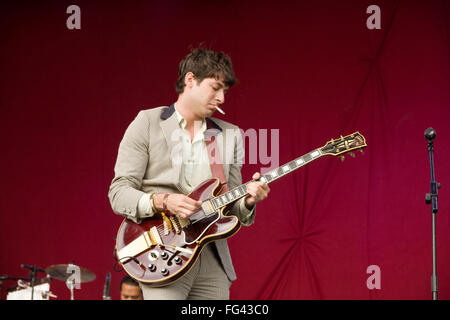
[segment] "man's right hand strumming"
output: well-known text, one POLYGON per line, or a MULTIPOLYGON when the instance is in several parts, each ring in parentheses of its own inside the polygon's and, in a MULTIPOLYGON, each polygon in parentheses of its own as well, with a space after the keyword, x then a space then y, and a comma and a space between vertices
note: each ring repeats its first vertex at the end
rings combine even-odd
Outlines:
POLYGON ((193 199, 183 194, 172 193, 170 194, 166 194, 155 194, 153 198, 155 208, 159 211, 165 211, 166 215, 168 210, 171 214, 175 214, 183 218, 187 218, 196 212, 201 206, 202 202, 193 199))

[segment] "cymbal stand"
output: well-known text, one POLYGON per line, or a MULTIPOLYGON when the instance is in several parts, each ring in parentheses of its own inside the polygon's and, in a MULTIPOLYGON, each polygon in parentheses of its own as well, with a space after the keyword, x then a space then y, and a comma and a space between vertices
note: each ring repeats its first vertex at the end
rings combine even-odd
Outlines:
MULTIPOLYGON (((74 294, 75 282, 75 278, 73 277, 69 277, 66 282, 66 284, 70 291, 70 300, 74 300, 74 294)), ((72 273, 74 273, 73 271, 72 273)))

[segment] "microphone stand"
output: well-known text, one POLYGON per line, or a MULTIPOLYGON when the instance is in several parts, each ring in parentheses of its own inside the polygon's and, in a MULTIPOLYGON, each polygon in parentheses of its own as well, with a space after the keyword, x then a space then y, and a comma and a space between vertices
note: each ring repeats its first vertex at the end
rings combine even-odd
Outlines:
POLYGON ((34 289, 36 277, 36 266, 33 266, 32 270, 30 271, 31 285, 31 300, 34 300, 34 289))
POLYGON ((439 182, 438 184, 435 179, 434 160, 433 156, 434 148, 433 141, 436 136, 436 132, 432 128, 428 128, 425 132, 425 137, 428 141, 428 148, 430 163, 431 182, 430 185, 430 193, 426 193, 425 198, 426 204, 431 204, 432 222, 432 271, 431 282, 432 300, 438 300, 438 281, 436 263, 436 215, 438 211, 438 190, 441 186, 439 182))
POLYGON ((110 291, 110 287, 111 275, 109 271, 106 276, 105 284, 104 285, 103 296, 103 300, 111 300, 110 291))

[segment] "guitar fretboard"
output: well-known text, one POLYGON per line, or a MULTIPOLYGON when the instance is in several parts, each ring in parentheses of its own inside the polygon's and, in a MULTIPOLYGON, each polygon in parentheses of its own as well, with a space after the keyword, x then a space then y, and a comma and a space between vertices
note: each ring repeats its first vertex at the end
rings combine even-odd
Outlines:
MULTIPOLYGON (((322 156, 322 152, 318 149, 316 149, 277 168, 272 170, 261 176, 260 180, 268 184, 290 173, 322 156)), ((232 189, 227 192, 216 197, 210 200, 215 210, 219 209, 247 195, 247 184, 254 181, 253 180, 232 189)))

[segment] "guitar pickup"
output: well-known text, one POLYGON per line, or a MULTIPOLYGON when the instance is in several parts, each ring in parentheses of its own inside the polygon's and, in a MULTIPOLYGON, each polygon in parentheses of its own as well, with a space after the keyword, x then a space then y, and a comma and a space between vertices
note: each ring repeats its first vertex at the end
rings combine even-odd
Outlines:
POLYGON ((181 232, 181 225, 180 227, 179 222, 175 216, 170 216, 169 218, 176 233, 176 234, 180 234, 181 232))
POLYGON ((204 201, 201 206, 204 213, 207 216, 214 213, 215 211, 214 207, 211 201, 207 200, 209 201, 204 201))
POLYGON ((161 213, 163 220, 164 231, 164 235, 168 235, 170 230, 172 229, 172 224, 170 220, 163 211, 161 213))
POLYGON ((155 226, 153 227, 152 227, 148 233, 148 234, 150 238, 151 244, 154 245, 164 246, 163 242, 159 234, 158 230, 155 226))

